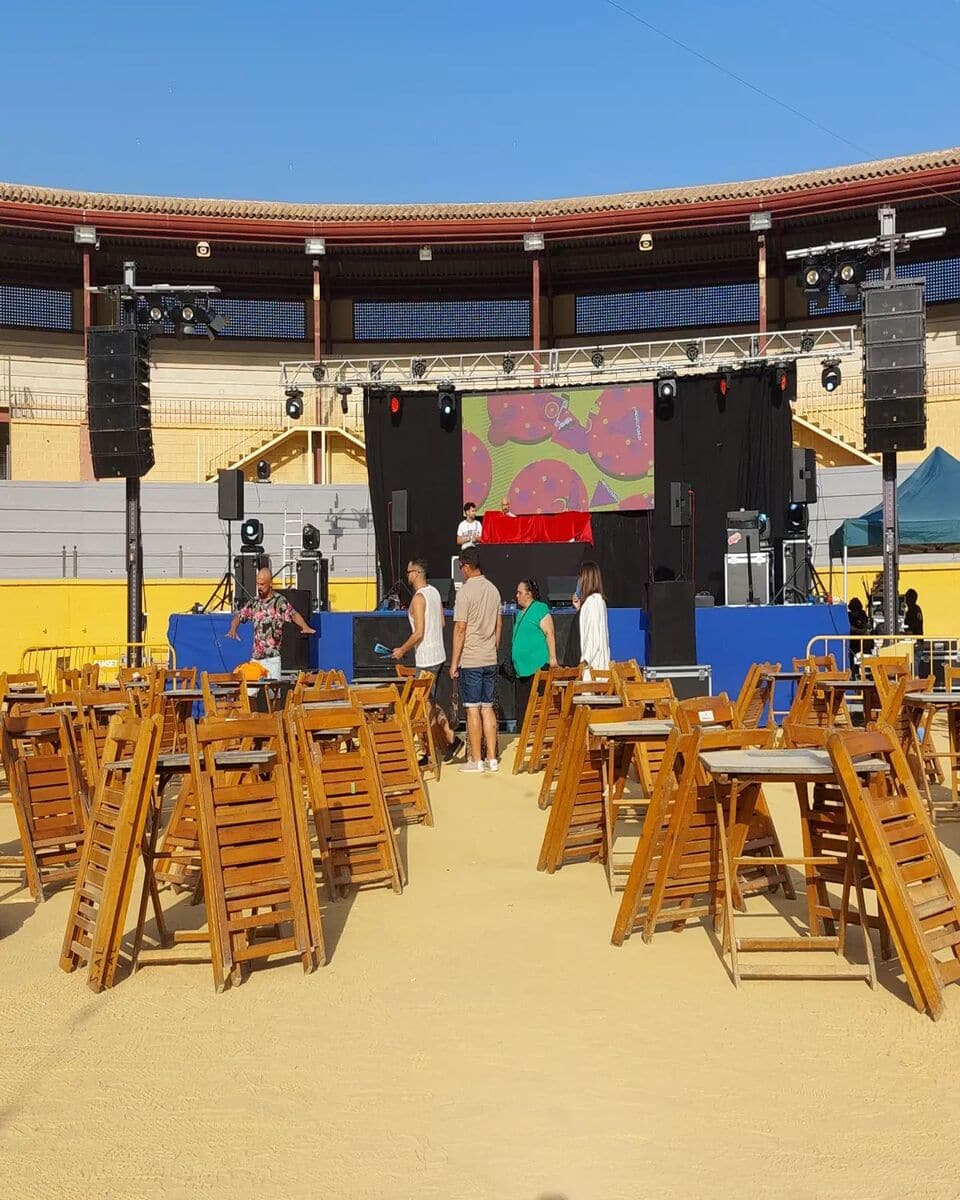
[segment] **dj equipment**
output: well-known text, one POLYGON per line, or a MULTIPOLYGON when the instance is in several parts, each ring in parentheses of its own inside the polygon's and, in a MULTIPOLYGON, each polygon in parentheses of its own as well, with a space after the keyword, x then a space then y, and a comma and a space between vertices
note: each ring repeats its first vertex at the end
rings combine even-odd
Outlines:
POLYGON ((643 669, 644 678, 647 682, 670 681, 677 699, 686 699, 712 695, 712 666, 707 664, 699 665, 672 665, 656 667, 646 666, 643 669))
POLYGON ((218 518, 223 521, 242 521, 244 517, 244 475, 242 470, 238 469, 218 470, 218 518))
POLYGON ((648 583, 647 596, 648 634, 647 663, 657 666, 692 663, 696 661, 696 639, 694 609, 695 584, 691 581, 669 580, 648 583))

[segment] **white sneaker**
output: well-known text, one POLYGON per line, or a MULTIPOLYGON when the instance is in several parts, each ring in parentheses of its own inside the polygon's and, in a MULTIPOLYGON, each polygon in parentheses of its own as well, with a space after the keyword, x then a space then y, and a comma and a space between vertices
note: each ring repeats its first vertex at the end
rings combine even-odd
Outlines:
POLYGON ((499 769, 499 763, 497 758, 487 760, 485 765, 487 770, 493 772, 497 772, 499 769))
POLYGON ((458 771, 462 773, 483 773, 485 769, 485 763, 481 760, 476 761, 469 761, 459 766, 458 771))

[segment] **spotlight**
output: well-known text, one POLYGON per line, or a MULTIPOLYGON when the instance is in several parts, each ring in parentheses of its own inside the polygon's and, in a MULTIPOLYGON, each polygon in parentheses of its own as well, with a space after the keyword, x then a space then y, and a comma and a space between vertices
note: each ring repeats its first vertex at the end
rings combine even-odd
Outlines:
POLYGON ((688 359, 691 363, 697 362, 700 354, 700 348, 698 343, 694 342, 689 342, 685 348, 685 352, 688 359))
POLYGON ((304 409, 302 390, 292 387, 286 390, 285 394, 286 398, 285 407, 286 416, 296 421, 302 417, 304 409))
POLYGON ((604 364, 604 354, 598 347, 591 355, 591 362, 593 367, 598 370, 602 368, 604 364))
POLYGON ((761 543, 768 543, 771 535, 771 524, 769 516, 763 512, 758 512, 758 535, 761 543))
POLYGON ((833 273, 831 265, 825 261, 814 257, 805 261, 799 282, 807 298, 815 300, 818 307, 826 307, 828 300, 828 291, 833 273))
POLYGON ((388 405, 391 416, 398 422, 402 412, 402 395, 398 388, 388 393, 388 405))
POLYGON ((781 362, 774 362, 773 367, 773 375, 776 387, 783 393, 787 390, 789 379, 788 373, 786 365, 781 362))
POLYGON ((503 356, 502 365, 502 370, 505 375, 510 375, 514 371, 516 364, 515 359, 509 354, 503 356))
POLYGON ((731 373, 729 369, 724 368, 719 372, 718 379, 718 392, 721 398, 725 398, 729 392, 731 380, 731 373))
POLYGON ((674 405, 678 391, 677 377, 672 374, 666 373, 658 376, 655 386, 655 415, 662 420, 670 419, 674 413, 674 405))
POLYGON ((445 421, 450 419, 455 415, 457 396, 455 386, 452 382, 443 382, 438 385, 438 404, 441 416, 445 421))
POLYGON ((154 324, 158 324, 162 322, 165 314, 161 305, 155 303, 149 308, 148 313, 149 320, 154 324))
POLYGON ((351 393, 353 389, 348 385, 344 384, 340 384, 335 388, 340 398, 341 410, 345 416, 349 412, 348 397, 351 393))
POLYGON ((180 314, 181 318, 184 323, 193 323, 196 316, 195 308, 190 303, 184 303, 180 309, 180 314))
POLYGON ((800 343, 800 349, 802 353, 808 353, 813 350, 815 342, 814 336, 810 331, 806 331, 801 334, 800 343))
POLYGON ((835 279, 837 290, 842 297, 849 301, 855 301, 859 298, 860 286, 866 274, 865 264, 862 259, 852 256, 840 256, 837 261, 836 275, 835 279))
POLYGON ((414 378, 420 379, 425 376, 427 368, 426 360, 423 358, 415 358, 411 364, 411 373, 414 378))
POLYGON ((834 360, 826 360, 823 365, 821 376, 821 385, 826 392, 833 392, 839 389, 842 379, 841 370, 838 362, 834 360))
POLYGON ((380 379, 382 368, 382 362, 378 361, 371 361, 369 365, 369 374, 371 378, 376 380, 380 379))
POLYGON ((251 547, 262 548, 264 528, 262 523, 259 519, 249 518, 241 522, 240 531, 241 542, 244 547, 251 547))
POLYGON ((325 376, 325 367, 321 364, 316 364, 312 370, 312 375, 315 382, 320 383, 322 382, 325 376))
POLYGON ((266 459, 262 459, 257 462, 256 471, 257 480, 261 482, 265 482, 269 481, 271 474, 271 468, 269 463, 266 459))
POLYGON ((304 552, 314 553, 320 550, 320 534, 318 529, 310 523, 306 523, 302 528, 301 541, 302 539, 302 548, 304 552))
POLYGON ((788 535, 793 534, 805 534, 808 528, 809 518, 808 506, 804 503, 793 502, 788 505, 785 516, 785 531, 788 535))

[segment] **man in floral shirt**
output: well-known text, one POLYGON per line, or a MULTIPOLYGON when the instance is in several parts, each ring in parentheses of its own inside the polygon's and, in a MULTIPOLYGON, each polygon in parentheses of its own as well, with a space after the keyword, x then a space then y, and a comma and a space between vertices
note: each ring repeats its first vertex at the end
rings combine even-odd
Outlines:
POLYGON ((256 599, 249 602, 234 615, 226 637, 239 639, 238 628, 241 623, 251 621, 253 625, 253 659, 261 664, 271 678, 280 678, 280 650, 283 624, 291 620, 307 635, 315 634, 315 630, 307 624, 285 597, 275 592, 270 568, 260 568, 256 577, 258 594, 256 599))

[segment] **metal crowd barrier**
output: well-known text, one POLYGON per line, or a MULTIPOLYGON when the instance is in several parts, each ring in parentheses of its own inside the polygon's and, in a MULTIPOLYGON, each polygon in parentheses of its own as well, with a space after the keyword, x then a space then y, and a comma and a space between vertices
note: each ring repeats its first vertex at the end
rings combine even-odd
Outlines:
POLYGON ((843 635, 835 634, 819 635, 811 638, 807 645, 806 656, 834 654, 838 669, 847 670, 858 663, 861 643, 873 643, 872 655, 898 657, 907 657, 915 674, 924 676, 934 672, 938 685, 943 685, 943 667, 960 663, 960 636, 917 635, 906 634, 890 635, 868 633, 843 635))
POLYGON ((139 654, 141 664, 176 668, 176 657, 173 648, 165 643, 94 643, 69 645, 32 646, 23 650, 19 669, 21 673, 37 671, 46 689, 56 689, 58 671, 76 669, 88 664, 97 664, 100 668, 100 681, 109 682, 117 678, 119 668, 131 665, 139 654))

